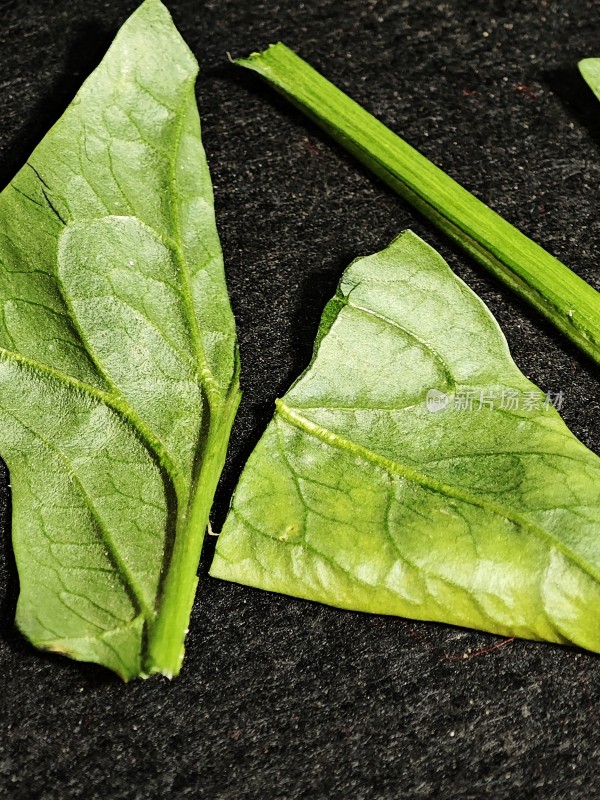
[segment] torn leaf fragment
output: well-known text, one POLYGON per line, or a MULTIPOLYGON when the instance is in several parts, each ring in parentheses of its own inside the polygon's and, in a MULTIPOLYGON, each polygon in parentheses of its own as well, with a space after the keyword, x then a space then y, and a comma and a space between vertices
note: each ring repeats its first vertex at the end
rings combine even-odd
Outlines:
POLYGON ((457 624, 504 635, 574 644, 600 652, 600 460, 571 434, 550 401, 516 368, 498 325, 486 307, 429 246, 409 231, 380 253, 355 261, 344 273, 336 295, 325 308, 311 364, 277 404, 276 413, 244 469, 210 569, 215 577, 349 609, 457 624))

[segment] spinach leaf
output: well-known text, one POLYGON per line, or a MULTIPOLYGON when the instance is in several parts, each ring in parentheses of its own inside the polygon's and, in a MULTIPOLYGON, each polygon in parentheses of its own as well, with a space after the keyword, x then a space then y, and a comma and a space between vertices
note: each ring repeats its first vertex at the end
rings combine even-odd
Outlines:
POLYGON ((600 58, 587 58, 579 62, 578 66, 582 75, 596 96, 600 99, 600 58))
POLYGON ((17 611, 18 628, 37 646, 108 666, 126 679, 151 673, 178 674, 197 580, 196 573, 204 532, 239 398, 236 335, 224 279, 222 256, 215 224, 211 184, 201 140, 194 88, 197 64, 159 0, 146 0, 125 24, 100 65, 0 198, 0 452, 9 466, 13 491, 13 540, 21 587, 17 611))
POLYGON ((569 432, 550 400, 523 376, 512 361, 504 337, 487 308, 431 248, 409 231, 380 253, 354 262, 345 272, 336 295, 325 308, 310 366, 277 405, 276 414, 244 469, 210 569, 212 576, 350 609, 445 622, 503 634, 577 645, 600 651, 600 460, 569 432))

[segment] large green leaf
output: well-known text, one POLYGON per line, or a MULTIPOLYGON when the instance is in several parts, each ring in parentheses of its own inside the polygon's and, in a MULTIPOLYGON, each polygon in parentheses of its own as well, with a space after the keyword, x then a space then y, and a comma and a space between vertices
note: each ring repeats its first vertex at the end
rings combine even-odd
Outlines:
POLYGON ((146 0, 121 29, 103 62, 83 86, 73 102, 0 197, 0 452, 9 466, 13 495, 13 539, 21 587, 16 623, 34 645, 106 665, 126 678, 151 672, 178 673, 194 593, 200 549, 239 394, 235 331, 224 280, 222 256, 215 224, 211 184, 201 140, 194 88, 197 64, 159 0, 146 0))
POLYGON ((244 470, 210 570, 213 576, 346 608, 446 622, 504 634, 578 645, 600 651, 600 460, 569 432, 551 402, 516 369, 502 334, 488 310, 429 246, 408 231, 381 253, 355 261, 345 272, 336 296, 325 309, 311 365, 278 404, 276 414, 244 470))
POLYGON ((596 96, 600 99, 600 58, 587 58, 579 62, 578 66, 582 75, 596 96))

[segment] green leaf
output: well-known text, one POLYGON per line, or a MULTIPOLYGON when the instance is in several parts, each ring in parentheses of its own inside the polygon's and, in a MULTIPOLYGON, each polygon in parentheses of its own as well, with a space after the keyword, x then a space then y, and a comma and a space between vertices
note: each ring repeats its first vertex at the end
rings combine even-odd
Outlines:
POLYGON ((18 628, 37 646, 108 666, 126 679, 155 672, 177 675, 197 580, 196 573, 204 533, 239 396, 236 337, 225 284, 209 174, 202 145, 194 89, 197 64, 159 0, 146 0, 123 27, 100 65, 0 198, 0 452, 9 466, 13 495, 13 540, 21 587, 17 613, 18 628))
POLYGON ((530 304, 590 357, 600 365, 600 294, 576 274, 488 207, 327 80, 281 42, 236 63, 258 73, 363 163, 514 292, 530 304))
POLYGON ((600 58, 586 58, 588 59, 581 60, 578 65, 580 72, 596 96, 600 99, 600 58))
POLYGON ((523 376, 512 361, 505 340, 490 312, 432 249, 409 231, 380 253, 354 262, 345 272, 335 298, 326 306, 310 366, 277 405, 276 414, 244 469, 210 569, 212 576, 350 609, 452 623, 502 634, 578 645, 600 651, 600 460, 571 434, 548 399, 523 376))

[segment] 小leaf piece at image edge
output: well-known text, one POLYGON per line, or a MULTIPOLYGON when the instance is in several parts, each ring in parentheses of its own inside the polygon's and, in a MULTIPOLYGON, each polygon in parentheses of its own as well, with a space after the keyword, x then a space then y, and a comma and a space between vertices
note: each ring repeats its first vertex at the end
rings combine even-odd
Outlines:
POLYGON ((450 623, 506 635, 574 644, 600 652, 600 460, 572 435, 549 400, 515 367, 502 334, 487 308, 430 247, 409 231, 380 253, 354 262, 344 273, 337 294, 324 311, 311 365, 277 405, 276 414, 246 465, 218 543, 211 576, 349 609, 450 623))
POLYGON ((224 280, 221 250, 215 224, 211 183, 202 146, 194 86, 198 65, 159 0, 146 0, 125 24, 100 65, 0 198, 0 453, 10 469, 13 507, 13 539, 20 584, 16 624, 34 645, 107 666, 126 679, 155 672, 171 676, 178 673, 197 580, 196 574, 203 537, 239 396, 235 330, 224 280))
POLYGON ((598 99, 600 99, 600 58, 587 58, 579 62, 578 66, 582 75, 598 99))

